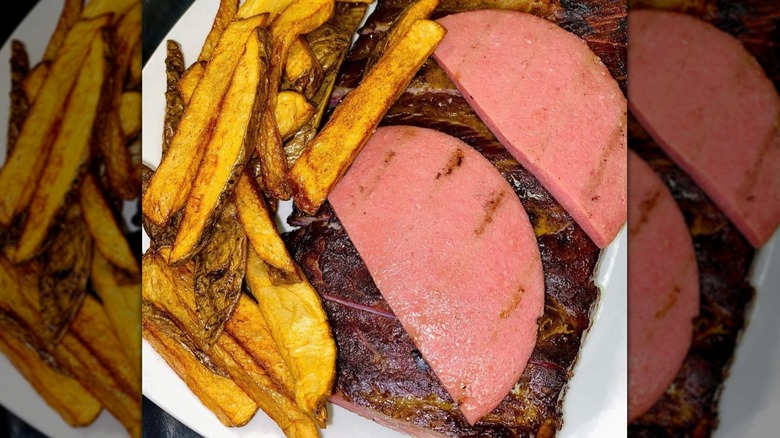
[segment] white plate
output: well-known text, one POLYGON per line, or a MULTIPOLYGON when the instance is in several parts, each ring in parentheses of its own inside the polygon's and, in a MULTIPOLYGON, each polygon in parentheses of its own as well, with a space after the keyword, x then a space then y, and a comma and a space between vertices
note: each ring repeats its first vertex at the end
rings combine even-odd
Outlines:
MULTIPOLYGON (((73 437, 124 437, 128 435, 117 420, 104 410, 91 426, 84 428, 73 428, 63 421, 59 415, 47 405, 34 389, 16 369, 4 355, 0 355, 0 404, 38 430, 49 436, 68 438, 73 437)), ((0 139, 0 163, 4 163, 7 145, 7 131, 9 110, 10 74, 9 64, 11 40, 17 39, 25 43, 29 56, 31 66, 41 59, 51 34, 54 30, 62 7, 62 2, 44 0, 39 2, 17 28, 0 51, 0 139)))
MULTIPOLYGON (((627 255, 625 227, 616 240, 602 256, 598 282, 604 286, 600 306, 583 349, 564 404, 564 427, 560 437, 608 437, 625 435, 626 425, 626 359, 627 355, 626 314, 627 255)), ((165 68, 166 40, 171 39, 180 42, 187 64, 196 59, 217 11, 218 0, 195 2, 172 29, 151 57, 143 71, 144 92, 143 97, 143 160, 154 168, 159 162, 161 155, 162 123, 164 116, 165 68)), ((143 341, 143 391, 145 396, 192 429, 205 436, 236 437, 240 436, 271 437, 282 436, 281 430, 261 411, 247 426, 240 428, 226 428, 198 400, 148 343, 143 341)), ((323 437, 343 437, 368 436, 380 438, 401 436, 400 434, 349 412, 339 407, 331 407, 329 425, 323 432, 323 437)), ((285 203, 279 215, 284 218, 290 211, 290 203, 285 203)), ((149 247, 149 238, 143 235, 143 250, 149 247)))

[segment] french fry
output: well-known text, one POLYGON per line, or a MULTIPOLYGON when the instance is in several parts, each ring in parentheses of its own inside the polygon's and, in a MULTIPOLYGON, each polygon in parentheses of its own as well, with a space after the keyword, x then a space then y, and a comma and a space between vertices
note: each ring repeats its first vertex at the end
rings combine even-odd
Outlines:
POLYGON ((246 274, 246 280, 270 329, 277 346, 295 381, 295 400, 298 407, 313 417, 320 427, 324 427, 327 415, 325 404, 330 395, 335 377, 336 348, 323 306, 317 293, 298 269, 293 275, 276 270, 265 263, 251 247, 248 252, 246 274))
POLYGON ((128 139, 133 139, 139 135, 141 131, 141 107, 142 105, 141 92, 135 91, 124 91, 121 96, 121 101, 119 111, 120 124, 123 132, 128 139))
POLYGON ((23 231, 12 258, 16 263, 28 260, 38 253, 51 225, 67 200, 67 195, 72 189, 74 181, 78 179, 89 161, 91 141, 93 137, 94 126, 97 115, 105 105, 105 84, 108 79, 109 69, 108 46, 101 33, 97 33, 93 38, 89 52, 80 71, 74 88, 65 106, 62 121, 63 129, 59 129, 53 142, 47 164, 43 170, 31 201, 23 231))
POLYGON ((142 202, 144 215, 153 222, 159 225, 166 225, 173 214, 183 206, 189 194, 202 155, 202 151, 210 137, 211 127, 216 120, 220 104, 229 84, 247 40, 254 30, 265 23, 267 16, 261 15, 245 19, 233 21, 227 28, 218 42, 211 60, 206 67, 203 76, 199 82, 165 157, 151 179, 149 186, 142 202))
POLYGON ((206 38, 199 55, 198 60, 208 62, 211 58, 214 50, 221 36, 228 25, 233 19, 238 11, 239 0, 220 0, 220 4, 211 29, 206 38))
MULTIPOLYGON (((313 438, 318 436, 316 427, 311 419, 300 411, 292 401, 278 392, 264 370, 247 351, 225 331, 208 351, 216 369, 225 372, 242 389, 280 426, 287 436, 313 438)), ((150 272, 148 281, 144 275, 145 285, 144 289, 145 299, 167 312, 178 322, 183 330, 191 333, 197 329, 194 312, 195 303, 190 289, 193 267, 191 263, 172 268, 165 263, 167 249, 163 248, 159 253, 147 253, 144 257, 144 272, 150 272)))
POLYGON ((99 251, 95 251, 93 255, 90 278, 96 293, 101 300, 107 316, 115 330, 123 351, 135 373, 136 377, 141 379, 141 283, 139 277, 131 277, 111 264, 99 251))
POLYGON ((132 57, 132 48, 140 41, 141 15, 141 3, 136 1, 134 5, 127 10, 115 24, 115 57, 113 65, 113 74, 110 106, 107 112, 102 134, 98 146, 105 163, 108 186, 111 192, 121 199, 130 200, 138 197, 140 190, 140 175, 135 174, 127 144, 127 138, 126 133, 122 131, 120 116, 122 93, 130 61, 132 57))
POLYGON ((427 19, 434 10, 439 5, 439 0, 417 0, 404 8, 395 21, 382 40, 378 42, 377 46, 371 53, 364 69, 364 75, 369 72, 377 61, 385 52, 398 43, 399 39, 409 30, 414 22, 421 19, 427 19))
MULTIPOLYGON (((260 366, 279 393, 293 400, 294 396, 294 381, 289 369, 283 359, 271 335, 268 325, 258 307, 248 295, 242 294, 233 314, 225 326, 225 331, 229 336, 221 336, 230 338, 239 346, 260 366)), ((246 362, 237 358, 237 362, 246 362)), ((235 358, 235 354, 230 354, 235 358)))
POLYGON ((316 110, 307 100, 305 96, 300 93, 291 91, 280 91, 276 100, 275 115, 275 119, 281 137, 284 141, 294 134, 312 118, 316 110))
POLYGON ((333 16, 334 8, 334 0, 296 0, 280 14, 277 19, 272 22, 270 27, 272 46, 269 73, 269 98, 261 120, 259 136, 256 146, 257 155, 261 158, 260 163, 260 170, 263 188, 265 192, 277 199, 290 199, 290 193, 285 177, 287 170, 287 163, 281 136, 275 122, 275 114, 276 98, 281 81, 284 67, 290 47, 298 36, 312 31, 324 23, 333 16))
POLYGON ((83 0, 65 0, 54 32, 50 38, 42 59, 45 61, 52 61, 55 57, 60 48, 63 43, 68 32, 80 17, 84 3, 83 0))
POLYGON ((28 206, 49 154, 51 146, 51 138, 69 94, 75 85, 78 72, 85 60, 94 36, 108 23, 110 16, 100 16, 90 20, 82 20, 76 23, 68 34, 61 49, 40 89, 40 98, 35 98, 25 121, 13 152, 0 172, 0 187, 3 191, 3 195, 0 199, 0 225, 8 225, 12 218, 28 206))
POLYGON ((167 42, 166 67, 166 80, 167 86, 165 95, 166 101, 163 133, 162 152, 164 157, 180 122, 184 109, 185 103, 181 92, 179 88, 179 84, 185 71, 183 54, 178 43, 169 39, 167 42))
POLYGON ((284 71, 288 81, 295 89, 304 95, 307 99, 311 99, 320 87, 324 78, 324 71, 322 66, 303 37, 298 37, 292 44, 284 67, 284 71))
POLYGON ((295 273, 295 266, 279 236, 274 220, 269 213, 261 194, 249 176, 245 172, 239 179, 235 192, 235 201, 240 220, 254 251, 258 254, 261 259, 275 268, 291 274, 295 273))
POLYGON ((179 231, 171 253, 170 263, 175 264, 191 257, 197 248, 202 235, 218 216, 220 207, 232 192, 239 175, 243 173, 244 166, 257 136, 258 120, 267 98, 268 38, 265 29, 258 29, 248 40, 226 94, 211 137, 203 152, 203 156, 185 206, 179 231))
POLYGON ((10 156, 23 124, 29 109, 29 102, 25 93, 23 85, 29 73, 29 58, 24 44, 17 40, 13 40, 11 47, 11 74, 12 82, 10 96, 10 103, 11 107, 8 127, 7 140, 6 157, 10 156))
POLYGON ((140 41, 133 48, 131 61, 129 67, 129 71, 128 80, 126 84, 126 89, 136 91, 141 91, 142 71, 142 45, 140 41))
POLYGON ((241 6, 235 18, 243 19, 260 14, 268 14, 269 16, 268 21, 269 23, 275 20, 294 0, 247 0, 241 6))
POLYGON ((226 426, 231 427, 242 426, 249 422, 258 409, 258 405, 227 375, 220 375, 215 373, 198 360, 190 351, 186 350, 182 343, 169 334, 149 316, 149 306, 144 306, 143 330, 144 337, 186 384, 198 399, 226 426))
MULTIPOLYGON (((150 238, 150 245, 153 249, 165 246, 172 246, 179 228, 179 223, 181 219, 181 211, 172 216, 171 220, 167 226, 159 226, 153 223, 143 216, 142 223, 144 229, 150 238)), ((146 165, 141 165, 142 183, 142 193, 146 193, 148 185, 154 172, 146 165)))
POLYGON ((95 243, 96 248, 109 262, 133 276, 140 275, 138 264, 116 218, 115 218, 110 206, 97 184, 96 180, 91 174, 87 174, 80 188, 79 195, 79 200, 84 221, 95 243))
POLYGON ((22 85, 26 98, 30 105, 34 102, 48 74, 51 64, 52 63, 43 61, 33 67, 25 79, 22 85))
POLYGON ((335 185, 339 181, 375 130, 379 122, 393 103, 408 85, 414 75, 428 58, 445 34, 445 29, 433 21, 417 20, 410 28, 385 54, 362 80, 359 86, 347 95, 309 147, 294 164, 289 173, 289 184, 292 190, 296 206, 307 213, 314 214, 335 185))
POLYGON ((185 106, 188 105, 196 87, 203 75, 207 62, 203 61, 197 61, 190 66, 184 73, 179 81, 178 87, 183 99, 185 106))
POLYGON ((15 367, 26 379, 41 396, 47 404, 59 414, 66 423, 74 427, 83 427, 92 424, 104 407, 75 379, 65 375, 53 368, 19 339, 15 337, 4 329, 0 329, 0 352, 4 353, 15 367))
POLYGON ((345 3, 337 3, 334 17, 322 26, 309 33, 306 37, 313 52, 319 61, 326 73, 323 83, 312 100, 315 107, 315 114, 306 124, 296 130, 292 137, 285 145, 288 166, 291 166, 314 138, 320 126, 322 118, 329 104, 332 91, 341 65, 346 56, 350 46, 351 39, 366 13, 367 7, 361 4, 345 3))
POLYGON ((107 14, 112 14, 115 21, 118 20, 121 15, 131 8, 140 3, 138 0, 89 0, 84 7, 81 18, 92 18, 107 14))

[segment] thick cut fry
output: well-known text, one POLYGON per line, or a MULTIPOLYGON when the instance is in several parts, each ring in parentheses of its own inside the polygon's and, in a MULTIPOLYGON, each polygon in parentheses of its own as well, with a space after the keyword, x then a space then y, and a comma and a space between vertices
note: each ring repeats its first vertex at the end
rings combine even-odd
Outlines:
POLYGON ((313 97, 321 85, 324 77, 324 71, 322 66, 303 37, 298 37, 292 44, 284 68, 287 79, 294 88, 309 99, 313 97))
MULTIPOLYGON (((246 352, 227 332, 223 332, 216 343, 208 350, 208 355, 212 361, 213 372, 225 372, 242 389, 280 426, 287 436, 313 438, 318 436, 316 427, 311 419, 300 411, 294 403, 275 389, 272 382, 257 361, 246 352)), ((149 272, 149 279, 144 275, 144 295, 146 300, 171 315, 170 320, 175 320, 184 331, 191 333, 197 330, 194 312, 195 305, 191 288, 193 272, 192 262, 176 267, 171 267, 165 263, 167 249, 163 248, 159 253, 147 253, 144 257, 144 273, 149 272)), ((202 349, 199 344, 194 346, 194 350, 202 349)))
POLYGON ((29 73, 29 60, 25 45, 21 42, 13 39, 11 49, 11 74, 12 82, 10 96, 10 103, 11 107, 8 127, 6 157, 10 156, 23 124, 29 109, 29 102, 24 91, 24 82, 29 73))
POLYGON ((107 14, 113 14, 115 22, 126 11, 137 4, 141 4, 139 0, 89 0, 85 6, 82 12, 81 18, 92 18, 107 14))
POLYGON ((349 3, 337 3, 334 17, 322 26, 307 35, 306 39, 326 73, 323 84, 317 92, 312 101, 316 108, 314 116, 303 126, 295 131, 293 138, 285 144, 286 158, 290 167, 314 138, 320 126, 322 118, 329 104, 332 91, 342 63, 345 58, 350 46, 351 39, 365 15, 367 9, 365 5, 349 3))
POLYGON ((142 104, 141 93, 137 91, 127 91, 122 93, 119 113, 122 130, 128 140, 132 140, 140 134, 141 130, 141 106, 142 104))
POLYGON ((211 62, 206 66, 203 76, 193 94, 190 104, 186 107, 184 115, 170 147, 151 180, 146 194, 143 199, 143 213, 153 222, 159 225, 167 224, 173 214, 181 208, 185 203, 202 156, 202 151, 210 137, 212 127, 217 117, 222 99, 227 89, 247 40, 254 30, 265 23, 266 16, 258 16, 243 20, 233 21, 224 32, 216 47, 211 62))
POLYGON ((36 353, 20 340, 9 333, 0 326, 0 351, 5 354, 18 371, 23 375, 49 406, 57 412, 66 423, 74 427, 83 427, 91 424, 102 410, 102 405, 73 377, 65 375, 51 367, 36 353))
POLYGON ((134 172, 132 161, 128 148, 127 133, 123 132, 120 117, 122 94, 129 64, 132 57, 132 48, 140 41, 141 15, 141 2, 137 3, 125 12, 115 25, 115 53, 110 106, 107 112, 102 135, 98 145, 105 161, 108 184, 109 188, 113 194, 122 199, 129 200, 137 198, 140 193, 140 176, 134 172))
POLYGON ((62 116, 63 108, 70 92, 74 87, 78 73, 86 57, 95 34, 108 23, 109 17, 102 16, 94 19, 79 21, 70 31, 39 92, 41 96, 35 99, 25 121, 13 152, 0 172, 0 187, 3 191, 3 195, 0 199, 0 225, 8 225, 12 218, 27 207, 41 174, 50 150, 55 126, 62 116))
POLYGON ((39 307, 51 341, 55 343, 62 337, 78 311, 86 295, 86 289, 92 253, 92 241, 83 221, 79 205, 75 203, 68 207, 62 220, 52 230, 52 243, 40 257, 42 269, 39 276, 39 289, 40 300, 39 307))
POLYGON ((34 102, 48 74, 51 64, 52 63, 43 61, 33 67, 25 79, 22 85, 27 100, 30 105, 34 102))
POLYGON ((296 205, 306 213, 314 214, 335 185, 339 181, 375 130, 379 122, 393 103, 408 85, 414 75, 436 47, 445 34, 444 28, 432 21, 418 19, 400 39, 397 44, 391 47, 362 81, 359 86, 346 96, 311 145, 294 164, 288 176, 296 205))
POLYGON ((197 61, 190 66, 184 73, 178 83, 179 92, 181 93, 183 100, 185 106, 189 105, 190 100, 194 92, 204 73, 207 63, 204 61, 197 61))
POLYGON ((165 155, 180 122, 184 109, 185 102, 179 88, 179 83, 185 71, 183 54, 180 46, 176 41, 167 40, 166 71, 166 78, 167 86, 165 95, 166 101, 163 135, 162 150, 162 155, 165 155))
POLYGON ((316 110, 301 93, 290 91, 283 91, 278 94, 276 101, 275 119, 281 138, 285 140, 294 134, 311 119, 316 110))
POLYGON ((268 325, 258 307, 248 295, 242 294, 233 314, 226 324, 224 332, 230 335, 221 337, 230 337, 254 359, 264 370, 278 392, 292 399, 294 398, 294 381, 289 369, 283 359, 271 335, 268 325))
POLYGON ((197 305, 197 316, 202 328, 203 339, 210 345, 218 338, 235 307, 241 294, 241 288, 245 273, 247 247, 246 236, 241 227, 233 202, 227 202, 222 209, 220 217, 211 229, 205 247, 194 257, 195 269, 195 301, 197 305))
POLYGON ((235 184, 243 170, 256 138, 259 118, 267 98, 268 37, 265 30, 259 29, 248 40, 222 104, 211 138, 205 148, 204 153, 184 209, 182 220, 177 237, 172 250, 170 263, 175 264, 191 257, 197 248, 204 230, 208 229, 219 214, 221 206, 232 193, 235 184))
POLYGON ((241 6, 235 18, 243 19, 260 14, 268 13, 269 15, 268 22, 271 22, 277 18, 294 0, 247 0, 241 6))
POLYGON ((295 401, 300 408, 314 418, 320 426, 324 427, 326 417, 325 402, 330 395, 335 376, 336 348, 320 298, 299 269, 292 275, 277 270, 263 262, 254 250, 250 248, 247 260, 246 280, 268 324, 272 335, 295 380, 295 401))
POLYGON ((135 373, 136 377, 140 379, 141 375, 141 284, 139 276, 131 277, 119 270, 108 261, 99 251, 94 251, 93 256, 90 277, 95 291, 101 300, 106 313, 115 331, 123 351, 135 373))
POLYGON ((248 175, 244 172, 239 179, 235 192, 235 200, 240 220, 253 249, 263 261, 278 269, 291 274, 295 273, 295 266, 287 251, 283 241, 279 237, 276 225, 267 208, 261 194, 248 175))
POLYGON ((226 426, 231 427, 242 426, 249 422, 258 409, 257 405, 229 376, 216 374, 197 359, 191 352, 186 349, 181 342, 168 333, 148 316, 149 311, 145 311, 143 321, 143 331, 144 337, 184 382, 201 402, 226 426))
MULTIPOLYGON (((144 229, 150 238, 150 244, 151 248, 168 247, 172 246, 179 228, 179 224, 181 219, 181 212, 175 213, 167 226, 159 226, 153 223, 143 216, 142 223, 144 229)), ((148 185, 154 172, 146 165, 141 165, 142 183, 142 193, 146 193, 148 185)))
POLYGON ((238 10, 239 0, 220 0, 220 5, 210 31, 207 36, 198 58, 198 61, 204 61, 208 62, 210 60, 215 47, 225 29, 235 16, 238 10))
POLYGON ((87 227, 95 243, 96 249, 112 264, 134 276, 140 274, 137 262, 116 218, 108 202, 101 191, 92 175, 88 174, 84 179, 79 192, 79 198, 83 217, 87 227))
POLYGON ((334 0, 296 0, 272 23, 270 28, 272 44, 272 54, 269 71, 269 94, 268 103, 263 114, 259 136, 256 147, 257 154, 260 158, 260 167, 263 190, 274 198, 281 199, 290 199, 290 193, 285 177, 287 170, 287 163, 282 141, 275 119, 276 98, 281 81, 283 70, 290 47, 298 36, 312 31, 320 26, 333 16, 334 8, 334 0))
POLYGON ((54 32, 52 35, 46 48, 42 59, 45 61, 52 61, 56 56, 59 49, 63 43, 68 32, 80 17, 83 5, 83 0, 65 0, 64 5, 59 18, 54 32))
POLYGON ((78 180, 89 161, 94 122, 98 113, 101 109, 101 95, 105 107, 105 84, 108 78, 109 68, 108 48, 102 34, 98 33, 94 36, 89 53, 79 74, 74 88, 65 106, 61 126, 53 142, 49 156, 31 201, 23 231, 13 256, 15 262, 25 261, 37 255, 52 223, 67 201, 67 195, 73 188, 73 183, 78 180))
POLYGON ((364 75, 369 72, 377 61, 385 52, 398 43, 399 39, 409 30, 414 22, 421 19, 427 19, 437 6, 440 0, 417 0, 404 8, 384 37, 377 45, 371 53, 364 69, 364 75))
MULTIPOLYGON (((50 352, 61 366, 70 373, 122 423, 132 436, 140 436, 141 426, 140 389, 140 380, 136 379, 124 356, 120 351, 119 343, 105 313, 100 305, 94 298, 87 296, 82 306, 59 344, 50 352)), ((9 305, 22 319, 26 326, 32 328, 37 337, 45 336, 41 316, 37 310, 40 306, 37 281, 38 269, 33 265, 23 265, 13 266, 0 255, 0 286, 12 285, 14 287, 3 287, 0 296, 0 306, 9 305)))

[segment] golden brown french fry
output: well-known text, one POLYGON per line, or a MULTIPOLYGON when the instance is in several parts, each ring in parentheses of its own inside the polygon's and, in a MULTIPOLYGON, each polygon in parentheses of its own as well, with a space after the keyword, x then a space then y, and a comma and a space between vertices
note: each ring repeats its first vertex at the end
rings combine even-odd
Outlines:
POLYGON ((53 61, 67 34, 70 29, 80 17, 83 5, 83 0, 65 0, 64 5, 59 17, 57 25, 54 32, 50 38, 49 42, 46 48, 42 59, 45 61, 53 61))
MULTIPOLYGON (((60 343, 50 352, 61 366, 67 370, 101 403, 114 415, 132 435, 140 437, 141 425, 141 404, 140 379, 136 378, 125 357, 122 353, 114 331, 101 305, 92 296, 87 296, 60 343)), ((39 339, 44 336, 43 322, 37 309, 40 307, 37 279, 39 275, 36 265, 13 265, 0 255, 0 285, 3 291, 0 295, 0 308, 12 309, 39 339)))
MULTIPOLYGON (((262 367, 227 333, 223 332, 208 352, 217 370, 223 371, 231 377, 236 383, 243 390, 280 426, 287 436, 313 438, 318 435, 316 427, 311 419, 300 411, 292 401, 278 392, 262 367)), ((194 314, 195 303, 191 289, 192 279, 192 263, 186 263, 176 267, 169 266, 165 261, 168 257, 167 248, 163 248, 157 253, 148 252, 144 257, 144 298, 171 315, 171 319, 176 320, 184 331, 191 333, 197 330, 196 316, 194 314)))
POLYGON ((257 405, 227 374, 221 375, 215 373, 196 358, 190 351, 186 350, 182 343, 168 333, 148 316, 149 311, 145 311, 143 319, 143 336, 187 385, 193 393, 224 425, 229 427, 242 426, 249 422, 258 409, 257 405))
POLYGON ((29 58, 25 46, 21 41, 13 40, 11 46, 11 74, 12 82, 10 96, 10 113, 7 137, 6 158, 10 155, 17 139, 29 109, 29 102, 24 91, 24 82, 29 73, 29 58))
POLYGON ((98 145, 104 159, 109 190, 116 196, 122 199, 129 200, 137 198, 140 194, 140 175, 134 172, 126 133, 122 131, 122 124, 120 118, 120 113, 122 94, 129 65, 132 58, 132 49, 140 40, 141 18, 141 3, 136 1, 121 17, 115 24, 115 55, 113 69, 114 74, 111 92, 111 101, 98 145))
POLYGON ((202 77, 207 63, 203 61, 197 61, 187 68, 179 81, 178 86, 183 99, 184 105, 188 105, 195 89, 202 77))
MULTIPOLYGON (((230 336, 221 336, 231 339, 251 356, 253 362, 257 363, 267 375, 279 393, 288 397, 292 400, 294 396, 294 381, 289 369, 283 359, 271 335, 268 325, 258 307, 247 295, 242 294, 234 313, 225 325, 225 332, 230 336)), ((240 364, 247 361, 236 359, 240 364)))
POLYGON ((384 38, 379 42, 369 57, 364 70, 364 75, 368 73, 380 57, 390 48, 397 44, 399 40, 411 27, 414 22, 421 19, 427 19, 437 6, 440 0, 418 0, 405 7, 396 19, 384 38))
POLYGON ((283 242, 280 238, 274 220, 269 213, 261 194, 249 176, 245 172, 240 178, 235 190, 235 201, 241 223, 254 250, 262 260, 274 267, 291 274, 295 272, 295 266, 287 251, 283 242))
POLYGON ((137 4, 141 4, 139 0, 89 0, 86 4, 82 12, 81 18, 92 18, 107 14, 113 14, 115 22, 126 11, 137 4))
POLYGON ((119 114, 122 130, 129 141, 139 135, 141 130, 141 104, 142 106, 141 92, 135 91, 127 91, 122 93, 119 114))
POLYGON ((159 225, 166 225, 173 214, 184 206, 202 156, 202 152, 211 135, 211 127, 216 120, 219 108, 248 38, 256 28, 264 24, 267 16, 261 15, 242 20, 233 21, 224 32, 215 49, 211 60, 206 67, 204 73, 195 90, 170 147, 153 176, 142 202, 144 215, 153 222, 159 225))
POLYGON ((40 89, 48 74, 51 64, 50 62, 44 62, 39 63, 32 68, 24 81, 22 86, 27 100, 31 105, 36 98, 40 89))
POLYGON ((3 192, 0 202, 0 225, 7 225, 18 214, 28 206, 51 149, 51 138, 69 94, 75 85, 78 72, 85 60, 94 36, 108 23, 110 17, 102 16, 89 20, 82 20, 76 23, 68 34, 58 56, 55 60, 39 92, 41 96, 34 100, 25 121, 13 152, 0 172, 0 188, 3 192))
POLYGON ((294 0, 247 0, 241 6, 235 18, 243 19, 260 14, 268 13, 269 15, 268 21, 269 23, 276 19, 280 13, 286 9, 294 0))
POLYGON ((107 316, 115 331, 123 351, 137 378, 141 376, 141 284, 139 276, 129 276, 112 265, 99 251, 95 251, 93 255, 90 278, 95 291, 102 302, 107 316))
POLYGON ((220 0, 220 5, 210 31, 207 36, 197 60, 208 62, 211 58, 213 51, 225 29, 235 16, 238 10, 239 0, 220 0))
POLYGON ((314 214, 335 185, 339 181, 375 130, 379 122, 393 103, 408 85, 414 75, 428 58, 445 34, 444 28, 432 21, 418 19, 400 39, 397 44, 390 48, 371 71, 364 77, 359 86, 347 95, 309 147, 294 164, 289 173, 289 183, 294 195, 295 204, 306 213, 314 214))
POLYGON ((309 121, 314 114, 316 110, 301 93, 290 91, 283 91, 278 94, 276 101, 275 114, 275 120, 278 127, 281 138, 285 140, 293 135, 304 125, 309 121))
POLYGON ((284 69, 287 79, 294 88, 301 93, 309 100, 313 97, 321 85, 324 78, 324 71, 322 66, 303 37, 297 37, 291 45, 284 69))
POLYGON ((79 198, 85 222, 93 238, 98 251, 114 265, 134 276, 140 274, 139 267, 130 247, 110 206, 100 189, 95 179, 91 174, 87 174, 84 179, 79 192, 79 198))
POLYGON ((247 282, 270 329, 272 335, 295 381, 295 402, 302 410, 313 417, 322 428, 327 416, 325 404, 330 395, 335 377, 336 355, 336 348, 323 306, 317 293, 298 268, 294 274, 289 274, 276 270, 265 263, 251 247, 248 252, 246 275, 247 282))
POLYGON ((268 35, 264 29, 258 29, 247 41, 244 52, 240 58, 229 87, 227 91, 210 140, 203 151, 203 156, 185 206, 181 224, 172 250, 170 263, 174 264, 189 258, 194 254, 204 230, 210 226, 217 217, 223 201, 231 194, 236 181, 243 170, 256 138, 258 121, 267 97, 268 45, 268 35))
POLYGON ((296 0, 285 9, 277 19, 272 22, 270 27, 272 46, 269 74, 269 94, 268 103, 264 109, 256 148, 257 154, 260 159, 260 170, 263 188, 265 192, 277 199, 289 199, 290 193, 285 177, 287 170, 287 163, 281 136, 275 122, 275 110, 276 98, 290 47, 298 36, 312 31, 332 17, 334 10, 334 0, 296 0))
POLYGON ((49 406, 57 412, 68 425, 75 427, 83 427, 92 424, 102 410, 102 405, 73 377, 62 374, 41 359, 39 355, 17 338, 5 330, 0 329, 0 352, 4 353, 19 372, 23 375, 49 406))
POLYGON ((66 202, 66 196, 73 188, 73 182, 78 179, 89 159, 93 127, 97 115, 101 108, 101 95, 105 107, 104 85, 108 79, 110 68, 108 61, 109 49, 102 33, 98 33, 93 38, 89 51, 70 97, 65 106, 62 122, 63 129, 59 129, 53 142, 47 164, 44 168, 31 201, 23 231, 13 255, 13 261, 17 262, 25 261, 37 255, 56 216, 66 202))

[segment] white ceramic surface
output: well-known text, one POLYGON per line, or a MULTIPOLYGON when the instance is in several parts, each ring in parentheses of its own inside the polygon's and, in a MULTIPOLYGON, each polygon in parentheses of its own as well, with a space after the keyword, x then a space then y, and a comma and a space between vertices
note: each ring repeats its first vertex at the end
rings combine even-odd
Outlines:
MULTIPOLYGON (((104 410, 93 424, 86 428, 73 428, 66 424, 54 410, 50 408, 4 355, 0 355, 0 404, 29 424, 48 436, 65 438, 78 437, 124 437, 128 435, 117 420, 104 410)), ((10 40, 17 39, 25 43, 28 52, 31 66, 41 59, 51 34, 54 30, 62 5, 61 1, 41 0, 20 24, 0 51, 0 164, 5 161, 7 144, 6 135, 8 122, 10 82, 10 40)), ((129 208, 125 210, 132 215, 129 208)))
MULTIPOLYGON (((598 281, 604 287, 600 304, 582 352, 564 404, 564 427, 560 437, 609 437, 626 435, 626 306, 627 258, 626 233, 624 229, 602 257, 598 281)), ((196 59, 217 10, 218 1, 196 1, 172 29, 151 57, 143 71, 144 92, 143 99, 143 156, 146 163, 156 167, 161 155, 162 122, 164 114, 165 75, 164 70, 165 40, 172 39, 181 43, 187 64, 196 59)), ((189 427, 205 436, 235 437, 240 436, 273 437, 282 436, 281 432, 262 411, 246 426, 241 428, 225 428, 197 399, 148 343, 144 342, 143 359, 144 364, 143 391, 146 396, 189 427)), ((366 436, 381 438, 402 436, 397 433, 338 407, 331 407, 330 422, 322 434, 326 437, 343 437, 366 436)), ((280 217, 286 217, 292 207, 286 202, 280 209, 280 217)), ((143 249, 149 248, 148 236, 143 236, 143 249)))

